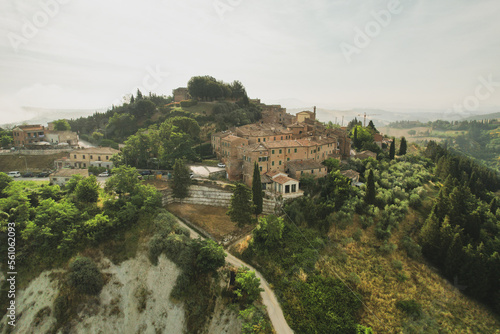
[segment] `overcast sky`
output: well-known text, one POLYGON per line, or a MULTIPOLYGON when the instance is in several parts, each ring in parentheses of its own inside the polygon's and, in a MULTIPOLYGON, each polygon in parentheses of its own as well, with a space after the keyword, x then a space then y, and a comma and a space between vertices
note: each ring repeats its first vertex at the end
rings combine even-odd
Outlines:
POLYGON ((0 2, 0 123, 19 121, 24 117, 21 106, 86 109, 107 107, 138 87, 169 96, 173 88, 186 85, 190 77, 197 75, 209 75, 228 82, 240 79, 251 98, 260 98, 264 102, 290 101, 296 99, 307 105, 342 109, 361 108, 452 110, 457 103, 467 110, 479 111, 500 105, 500 2, 496 0, 401 0, 398 6, 397 1, 359 0, 250 0, 139 0, 67 0, 19 1, 9 0, 0 2), (379 24, 373 13, 379 13, 379 24))

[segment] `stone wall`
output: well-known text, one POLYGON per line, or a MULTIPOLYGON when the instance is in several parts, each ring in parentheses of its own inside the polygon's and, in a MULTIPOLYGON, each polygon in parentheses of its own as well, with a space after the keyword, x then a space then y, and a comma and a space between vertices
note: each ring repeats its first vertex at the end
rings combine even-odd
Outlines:
MULTIPOLYGON (((191 185, 189 189, 189 196, 181 200, 173 198, 171 189, 161 191, 162 197, 162 204, 167 205, 173 203, 179 203, 203 205, 207 205, 225 207, 229 207, 232 194, 232 192, 228 190, 211 187, 195 185, 191 185)), ((263 213, 268 214, 274 213, 277 201, 274 199, 268 199, 264 198, 263 203, 263 213)))

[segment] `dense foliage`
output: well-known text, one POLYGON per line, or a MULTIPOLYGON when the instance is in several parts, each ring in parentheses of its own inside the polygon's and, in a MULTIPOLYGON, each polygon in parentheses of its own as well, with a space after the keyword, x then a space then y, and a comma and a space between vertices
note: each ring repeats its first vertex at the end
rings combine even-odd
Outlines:
POLYGON ((253 219, 252 215, 255 211, 254 205, 252 201, 252 193, 250 189, 245 185, 241 183, 237 183, 234 188, 233 193, 230 204, 229 209, 226 214, 230 216, 232 222, 238 223, 236 224, 241 227, 247 224, 252 223, 253 219))
POLYGON ((433 142, 430 142, 425 153, 436 162, 435 174, 443 183, 436 201, 420 232, 423 253, 432 262, 440 268, 448 279, 453 280, 464 287, 463 291, 469 295, 492 305, 500 313, 500 243, 498 237, 500 233, 498 198, 493 192, 497 192, 500 187, 498 174, 484 167, 465 157, 454 154, 433 142))
POLYGON ((248 99, 245 88, 243 86, 240 81, 235 81, 231 84, 227 84, 210 76, 195 76, 190 79, 188 83, 188 91, 192 98, 208 101, 228 99, 242 100, 248 105, 248 99))

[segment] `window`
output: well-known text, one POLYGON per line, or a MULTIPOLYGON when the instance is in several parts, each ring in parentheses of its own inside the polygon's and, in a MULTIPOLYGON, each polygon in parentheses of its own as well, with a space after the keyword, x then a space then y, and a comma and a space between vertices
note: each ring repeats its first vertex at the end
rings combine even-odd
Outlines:
POLYGON ((266 140, 266 138, 263 138, 264 143, 266 140))
POLYGON ((291 188, 291 192, 296 192, 296 184, 292 184, 291 188))
POLYGON ((262 166, 259 167, 259 168, 262 173, 262 166))
POLYGON ((283 140, 283 136, 281 136, 281 140, 283 140))
POLYGON ((280 165, 282 165, 282 161, 280 159, 279 164, 280 165))
POLYGON ((258 142, 262 141, 260 140, 262 139, 258 138, 258 142))
POLYGON ((301 175, 305 174, 303 173, 305 172, 301 171, 301 175))
POLYGON ((311 174, 314 174, 314 169, 312 169, 311 172, 311 174))
POLYGON ((82 159, 85 159, 85 155, 82 155, 82 159))
POLYGON ((98 157, 98 161, 101 161, 101 157, 99 155, 98 157))
POLYGON ((90 159, 93 159, 93 157, 94 156, 90 155, 90 159))
POLYGON ((274 137, 274 141, 276 141, 276 137, 274 137))
POLYGON ((295 148, 294 151, 294 153, 297 153, 297 148, 295 148))
POLYGON ((288 153, 290 153, 290 149, 288 149, 288 153))
POLYGON ((290 161, 290 158, 287 158, 287 161, 290 161))
POLYGON ((77 157, 76 153, 74 156, 75 160, 77 157))
POLYGON ((83 167, 86 167, 86 163, 83 163, 83 167))
POLYGON ((279 154, 282 154, 282 149, 280 149, 279 152, 279 154))
POLYGON ((275 164, 274 160, 273 162, 272 160, 272 166, 276 165, 275 164))
POLYGON ((275 154, 275 150, 272 150, 272 154, 275 154))

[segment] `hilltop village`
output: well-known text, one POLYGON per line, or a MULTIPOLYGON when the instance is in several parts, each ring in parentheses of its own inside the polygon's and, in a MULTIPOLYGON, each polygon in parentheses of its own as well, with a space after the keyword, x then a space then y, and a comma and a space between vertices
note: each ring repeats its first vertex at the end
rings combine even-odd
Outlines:
POLYGON ((211 140, 213 149, 218 158, 226 164, 227 177, 230 181, 241 180, 248 185, 252 185, 254 163, 258 163, 263 189, 279 193, 288 198, 300 196, 299 179, 304 175, 311 175, 315 177, 324 177, 327 173, 327 168, 321 163, 328 158, 340 159, 348 159, 350 155, 351 141, 346 130, 328 128, 316 119, 316 107, 312 111, 301 111, 294 116, 288 113, 279 105, 266 105, 257 100, 251 100, 262 107, 262 119, 257 123, 242 126, 213 134, 211 140))

